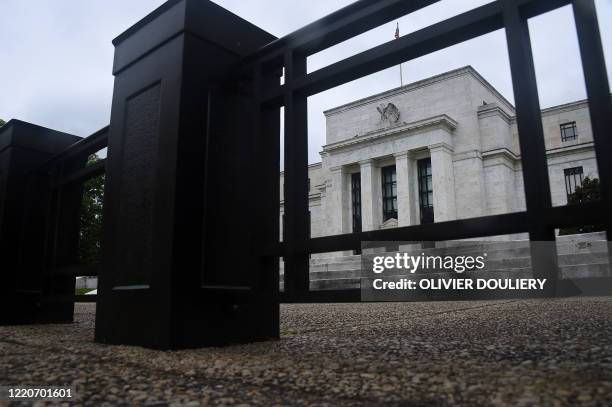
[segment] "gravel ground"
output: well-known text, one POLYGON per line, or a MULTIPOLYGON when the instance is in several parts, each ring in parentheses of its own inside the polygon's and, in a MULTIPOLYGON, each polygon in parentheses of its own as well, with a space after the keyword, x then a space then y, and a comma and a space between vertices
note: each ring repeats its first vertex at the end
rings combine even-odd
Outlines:
POLYGON ((66 325, 0 327, 0 384, 42 386, 72 385, 76 390, 75 405, 146 405, 157 406, 242 405, 305 405, 312 406, 359 405, 612 405, 612 298, 469 302, 282 305, 281 310, 281 340, 220 348, 165 352, 134 347, 93 344, 94 304, 78 304, 75 324, 66 325))

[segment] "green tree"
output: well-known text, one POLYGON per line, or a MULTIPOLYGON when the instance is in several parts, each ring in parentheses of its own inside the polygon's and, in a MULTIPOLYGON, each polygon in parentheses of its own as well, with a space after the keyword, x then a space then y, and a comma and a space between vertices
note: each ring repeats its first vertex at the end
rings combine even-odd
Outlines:
POLYGON ((1 127, 7 123, 2 119, 0 119, 0 127, 1 127))
MULTIPOLYGON (((600 184, 599 179, 586 177, 583 181, 581 186, 576 187, 574 194, 570 195, 568 201, 568 205, 578 204, 588 202, 597 201, 601 199, 600 184)), ((599 224, 597 225, 584 225, 575 227, 560 229, 559 235, 577 234, 595 232, 604 230, 604 224, 599 224)))
MULTIPOLYGON (((80 216, 79 256, 81 264, 94 264, 100 262, 100 257, 102 230, 103 205, 105 176, 101 175, 84 182, 83 197, 80 216)), ((90 165, 101 159, 95 154, 89 157, 87 165, 90 165)))

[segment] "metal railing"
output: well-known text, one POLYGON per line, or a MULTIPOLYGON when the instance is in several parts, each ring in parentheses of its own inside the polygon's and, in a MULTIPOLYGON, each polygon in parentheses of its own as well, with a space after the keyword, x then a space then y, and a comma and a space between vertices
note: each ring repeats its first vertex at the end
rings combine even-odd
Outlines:
MULTIPOLYGON (((280 171, 278 125, 280 107, 284 106, 284 207, 285 225, 283 242, 269 238, 260 244, 262 252, 273 270, 274 259, 285 257, 285 286, 284 301, 350 301, 359 299, 359 290, 309 291, 309 254, 359 249, 362 241, 388 240, 413 241, 459 239, 528 232, 531 241, 555 241, 554 228, 604 222, 609 240, 612 221, 612 112, 609 87, 595 7, 593 0, 498 0, 380 45, 310 73, 306 70, 308 56, 431 4, 437 1, 361 0, 271 43, 243 60, 237 70, 241 75, 253 75, 259 120, 256 130, 257 153, 264 165, 260 169, 262 179, 276 179, 280 171), (515 98, 526 203, 526 210, 521 212, 325 237, 309 238, 308 203, 307 97, 393 66, 500 29, 505 29, 515 98), (542 123, 527 19, 572 4, 581 55, 602 191, 602 201, 569 206, 552 207, 542 123), (279 76, 284 67, 285 83, 280 85, 279 76)), ((557 280, 556 253, 554 247, 545 255, 532 251, 533 271, 557 280)), ((278 219, 280 195, 277 181, 265 187, 271 200, 257 209, 270 216, 275 213, 278 219)), ((278 237, 278 225, 269 225, 262 235, 278 237)))
POLYGON ((74 295, 74 287, 70 296, 65 291, 60 294, 53 291, 53 281, 57 279, 72 279, 74 285, 74 279, 79 276, 99 276, 99 265, 95 264, 84 265, 79 263, 78 252, 80 220, 79 216, 82 203, 83 185, 89 180, 104 174, 106 159, 101 159, 87 166, 88 157, 106 147, 108 142, 108 125, 93 134, 73 144, 41 166, 31 177, 31 182, 42 182, 42 197, 38 200, 31 200, 42 202, 42 209, 45 213, 44 220, 44 234, 42 246, 43 270, 42 276, 43 286, 42 301, 93 302, 97 301, 97 295, 74 295))
MULTIPOLYGON (((262 164, 258 169, 260 179, 278 180, 280 169, 279 113, 284 106, 284 242, 279 242, 279 225, 273 221, 263 227, 259 249, 263 261, 271 272, 278 272, 278 258, 283 257, 285 262, 284 291, 280 297, 283 302, 304 301, 359 301, 360 290, 309 291, 309 254, 360 249, 363 241, 441 241, 528 232, 531 240, 555 240, 554 228, 604 223, 609 241, 612 215, 612 109, 601 39, 593 0, 497 0, 357 54, 307 74, 307 57, 378 26, 437 2, 433 0, 361 0, 271 43, 244 59, 236 68, 237 75, 253 78, 257 124, 254 129, 255 151, 262 164), (526 211, 389 229, 310 238, 308 194, 308 164, 307 97, 393 66, 500 29, 505 29, 515 98, 526 203, 526 211), (559 207, 552 207, 541 117, 527 19, 572 4, 585 77, 593 135, 602 190, 602 201, 559 207), (279 79, 284 68, 284 85, 279 79)), ((67 193, 82 193, 83 182, 105 173, 105 159, 85 167, 88 156, 108 145, 107 127, 73 145, 42 166, 37 173, 48 181, 44 203, 49 216, 45 216, 45 277, 50 278, 98 275, 98 265, 83 266, 78 264, 74 239, 67 244, 61 242, 63 231, 74 230, 74 216, 62 217, 63 212, 76 210, 72 205, 63 205, 67 193)), ((279 219, 280 194, 278 182, 266 182, 262 187, 268 200, 256 203, 258 213, 267 219, 279 219)), ((556 254, 553 247, 551 253, 531 252, 534 271, 557 279, 556 254)), ((96 301, 96 296, 75 296, 75 301, 96 301)))

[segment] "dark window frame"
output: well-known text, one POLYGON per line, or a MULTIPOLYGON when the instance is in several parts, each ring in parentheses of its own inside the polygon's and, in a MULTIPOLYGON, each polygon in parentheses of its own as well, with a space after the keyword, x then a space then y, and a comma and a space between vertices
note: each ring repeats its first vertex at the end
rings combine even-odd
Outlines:
MULTIPOLYGON (((362 231, 362 213, 361 190, 361 172, 351 173, 351 188, 352 228, 352 233, 357 233, 362 231)), ((361 248, 353 250, 354 255, 361 254, 361 248)))
POLYGON ((381 179, 382 201, 383 223, 390 219, 398 219, 397 208, 397 180, 396 165, 390 165, 381 168, 381 179))
POLYGON ((576 121, 570 121, 572 122, 568 122, 560 124, 560 128, 561 140, 564 142, 573 140, 577 139, 578 135, 577 130, 576 121))
POLYGON ((581 166, 579 167, 573 167, 564 169, 564 178, 566 190, 567 200, 568 204, 569 203, 577 187, 582 185, 584 178, 584 174, 583 167, 581 166))
POLYGON ((352 202, 351 200, 352 214, 352 226, 353 232, 362 232, 362 213, 361 190, 361 173, 358 172, 351 174, 351 194, 352 202))
POLYGON ((430 157, 417 160, 418 175, 419 207, 420 219, 421 224, 430 223, 434 223, 433 187, 433 181, 432 174, 433 174, 430 157))

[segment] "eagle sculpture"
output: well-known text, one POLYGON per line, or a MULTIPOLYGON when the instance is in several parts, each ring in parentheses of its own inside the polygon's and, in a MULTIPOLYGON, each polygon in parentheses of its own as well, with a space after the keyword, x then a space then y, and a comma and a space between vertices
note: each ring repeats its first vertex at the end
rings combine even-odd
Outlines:
POLYGON ((382 122, 389 121, 390 124, 395 123, 399 120, 400 116, 400 112, 398 108, 394 104, 390 103, 386 105, 383 103, 376 107, 380 114, 380 118, 382 122))

